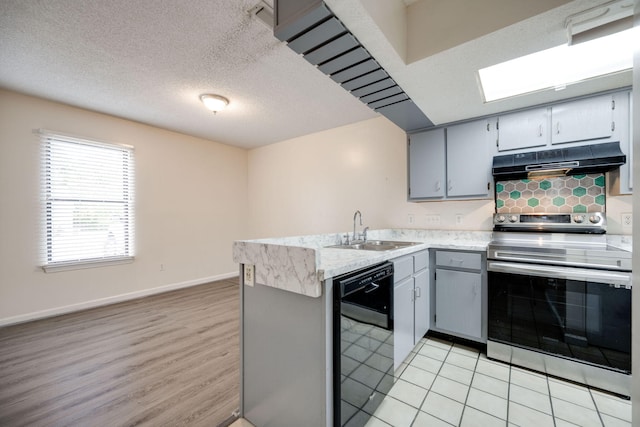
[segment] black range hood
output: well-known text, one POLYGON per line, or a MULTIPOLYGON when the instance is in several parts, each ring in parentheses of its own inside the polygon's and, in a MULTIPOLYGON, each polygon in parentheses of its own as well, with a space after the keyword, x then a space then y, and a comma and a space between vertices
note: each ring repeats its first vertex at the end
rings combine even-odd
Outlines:
POLYGON ((619 142, 604 143, 531 152, 502 155, 493 157, 493 175, 496 180, 502 180, 531 178, 543 176, 557 176, 593 173, 601 173, 612 170, 626 163, 626 155, 621 151, 619 142))

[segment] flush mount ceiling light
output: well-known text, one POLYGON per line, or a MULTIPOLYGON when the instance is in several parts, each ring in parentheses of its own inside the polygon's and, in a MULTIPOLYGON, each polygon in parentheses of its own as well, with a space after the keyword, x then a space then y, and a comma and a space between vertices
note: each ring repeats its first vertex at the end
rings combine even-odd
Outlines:
POLYGON ((229 103, 229 100, 223 96, 211 94, 204 94, 199 97, 205 106, 207 108, 213 112, 214 114, 226 108, 229 103))

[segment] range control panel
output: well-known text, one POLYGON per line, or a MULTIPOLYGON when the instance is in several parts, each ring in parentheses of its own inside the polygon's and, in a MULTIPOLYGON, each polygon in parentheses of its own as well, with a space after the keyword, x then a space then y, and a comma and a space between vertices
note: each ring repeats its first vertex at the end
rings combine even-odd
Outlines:
POLYGON ((493 218, 494 230, 503 231, 551 231, 574 232, 599 233, 604 233, 606 229, 606 217, 604 212, 593 212, 589 213, 524 213, 516 214, 496 213, 493 218))

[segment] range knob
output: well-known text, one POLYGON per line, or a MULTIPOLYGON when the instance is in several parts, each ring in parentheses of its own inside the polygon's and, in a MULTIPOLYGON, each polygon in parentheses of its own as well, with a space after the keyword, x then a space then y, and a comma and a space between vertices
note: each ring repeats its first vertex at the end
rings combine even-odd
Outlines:
POLYGON ((589 217, 589 221, 594 224, 600 222, 600 216, 598 215, 592 215, 589 217))
POLYGON ((509 217, 509 221, 512 223, 514 223, 518 221, 518 217, 516 215, 512 215, 509 217))
POLYGON ((573 219, 575 223, 577 223, 579 224, 584 222, 585 218, 585 216, 583 215, 574 215, 573 219))
POLYGON ((497 223, 503 223, 506 219, 504 215, 497 215, 495 219, 497 223))

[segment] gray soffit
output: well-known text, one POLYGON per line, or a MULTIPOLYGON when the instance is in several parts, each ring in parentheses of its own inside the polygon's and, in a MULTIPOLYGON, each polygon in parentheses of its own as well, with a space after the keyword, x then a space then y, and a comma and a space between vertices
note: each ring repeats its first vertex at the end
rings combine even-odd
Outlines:
MULTIPOLYGON (((287 42, 288 47, 299 54, 362 102, 375 111, 382 114, 402 129, 408 132, 433 126, 433 124, 404 91, 369 53, 366 49, 348 30, 323 2, 318 2, 315 7, 308 9, 302 14, 298 14, 296 20, 276 27, 274 33, 281 40, 287 42)), ((276 1, 276 9, 291 6, 296 3, 276 1)), ((276 15, 283 14, 281 10, 276 10, 276 15)), ((289 12, 284 15, 296 15, 289 12)))

